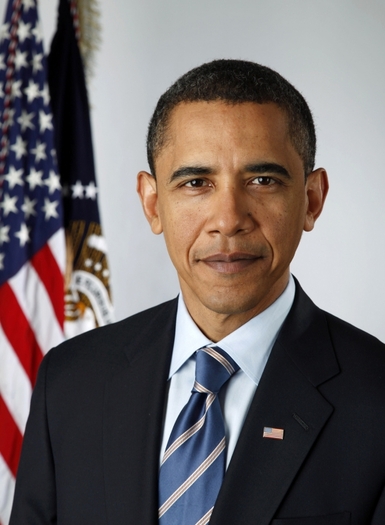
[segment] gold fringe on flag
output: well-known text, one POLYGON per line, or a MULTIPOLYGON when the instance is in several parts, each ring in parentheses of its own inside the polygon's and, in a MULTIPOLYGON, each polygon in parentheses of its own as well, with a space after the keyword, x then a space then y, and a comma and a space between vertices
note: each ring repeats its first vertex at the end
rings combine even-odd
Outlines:
MULTIPOLYGON (((83 62, 86 78, 88 80, 93 76, 95 68, 95 53, 100 47, 101 39, 100 9, 98 0, 72 0, 72 4, 76 4, 76 8, 78 20, 77 34, 79 41, 79 46, 83 62)), ((74 17, 74 22, 76 19, 76 14, 74 17)))

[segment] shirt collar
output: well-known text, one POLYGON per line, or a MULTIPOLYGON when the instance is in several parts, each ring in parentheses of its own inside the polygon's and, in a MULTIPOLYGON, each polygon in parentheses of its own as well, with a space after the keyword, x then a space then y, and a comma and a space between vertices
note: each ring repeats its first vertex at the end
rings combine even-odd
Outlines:
MULTIPOLYGON (((289 283, 284 291, 276 301, 265 310, 215 344, 228 353, 240 367, 257 385, 279 331, 293 303, 295 292, 295 283, 293 278, 290 274, 289 283)), ((189 314, 181 294, 179 294, 174 345, 170 367, 169 378, 200 348, 214 343, 202 333, 189 314)))

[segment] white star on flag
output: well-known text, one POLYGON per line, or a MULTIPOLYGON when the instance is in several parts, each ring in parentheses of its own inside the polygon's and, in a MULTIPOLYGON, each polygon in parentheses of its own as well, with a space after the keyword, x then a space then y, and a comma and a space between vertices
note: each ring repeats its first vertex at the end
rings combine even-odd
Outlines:
POLYGON ((35 114, 33 112, 29 113, 25 110, 23 109, 20 117, 18 117, 17 122, 20 124, 22 133, 24 133, 27 128, 32 129, 36 126, 33 125, 31 121, 33 118, 35 114))
POLYGON ((27 67, 28 64, 27 59, 27 52, 21 52, 20 50, 16 50, 15 59, 15 64, 16 70, 20 70, 22 66, 23 67, 27 67))
POLYGON ((3 53, 1 54, 0 55, 0 70, 4 70, 6 69, 5 60, 4 62, 5 54, 3 53))
POLYGON ((52 201, 52 203, 49 199, 45 198, 44 203, 44 207, 43 205, 42 209, 45 213, 45 220, 47 220, 52 217, 57 218, 58 216, 57 209, 56 209, 59 203, 59 201, 52 201))
POLYGON ((25 246, 26 243, 30 241, 30 239, 29 234, 30 230, 25 223, 22 223, 19 231, 15 233, 15 237, 19 238, 20 244, 21 247, 25 246))
POLYGON ((44 111, 40 110, 39 112, 39 116, 40 132, 44 133, 43 132, 48 129, 51 130, 53 129, 52 120, 52 114, 46 114, 44 111))
POLYGON ((4 267, 4 258, 5 254, 4 253, 0 253, 0 269, 2 269, 3 271, 4 267))
POLYGON ((24 185, 24 181, 22 180, 23 170, 23 169, 16 170, 14 166, 10 166, 9 171, 4 177, 8 182, 9 184, 9 188, 12 189, 17 185, 23 186, 24 185))
POLYGON ((80 181, 78 181, 75 183, 76 184, 71 186, 72 192, 72 198, 78 198, 83 199, 84 197, 84 188, 80 181))
POLYGON ((33 80, 29 80, 29 84, 27 88, 24 89, 24 93, 28 96, 27 97, 29 103, 39 96, 40 93, 38 84, 33 82, 33 80))
POLYGON ((12 98, 19 98, 22 96, 21 89, 22 81, 20 80, 16 81, 14 81, 11 88, 11 94, 12 98))
POLYGON ((43 101, 46 106, 48 105, 50 101, 50 97, 48 85, 46 83, 40 93, 40 95, 43 99, 43 101))
POLYGON ((4 226, 0 226, 0 245, 1 245, 6 242, 10 242, 9 235, 10 226, 8 225, 4 226))
POLYGON ((11 198, 9 194, 5 194, 3 202, 0 203, 0 207, 2 207, 4 211, 4 216, 6 217, 11 213, 17 213, 17 209, 16 204, 17 200, 17 196, 12 197, 11 198))
POLYGON ((30 38, 31 28, 31 23, 24 23, 22 19, 19 22, 19 26, 17 32, 18 37, 20 42, 23 43, 25 39, 30 38))
POLYGON ((35 37, 37 43, 39 43, 42 41, 43 35, 40 23, 35 27, 33 28, 32 33, 35 37))
POLYGON ((12 126, 14 123, 14 118, 15 110, 13 109, 9 109, 8 112, 8 126, 12 126))
POLYGON ((85 187, 86 197, 87 198, 91 198, 89 199, 95 200, 98 192, 98 189, 93 181, 92 181, 85 187))
POLYGON ((49 176, 45 181, 44 179, 44 184, 49 187, 49 193, 52 194, 58 189, 61 189, 60 178, 53 170, 51 170, 49 176))
POLYGON ((9 23, 5 23, 1 25, 0 34, 0 40, 8 39, 10 38, 9 27, 9 23))
POLYGON ((28 176, 26 176, 26 179, 29 184, 31 190, 33 190, 38 186, 42 186, 43 184, 42 180, 43 172, 44 171, 38 171, 34 168, 32 168, 28 176))
POLYGON ((32 55, 32 62, 33 72, 35 73, 43 69, 42 63, 43 55, 42 53, 37 53, 32 55))
POLYGON ((36 210, 34 208, 37 202, 36 198, 32 200, 26 195, 24 198, 24 203, 21 207, 22 210, 25 214, 26 219, 28 219, 32 215, 36 216, 37 214, 36 210))
POLYGON ((21 136, 18 136, 14 145, 11 146, 10 149, 15 152, 17 161, 18 160, 20 160, 23 156, 27 154, 27 150, 26 145, 27 145, 26 141, 23 141, 21 136))
POLYGON ((38 160, 44 160, 48 157, 47 156, 45 152, 46 144, 44 143, 40 143, 40 141, 37 141, 36 146, 36 148, 32 148, 31 151, 35 156, 35 161, 36 163, 40 161, 38 160))

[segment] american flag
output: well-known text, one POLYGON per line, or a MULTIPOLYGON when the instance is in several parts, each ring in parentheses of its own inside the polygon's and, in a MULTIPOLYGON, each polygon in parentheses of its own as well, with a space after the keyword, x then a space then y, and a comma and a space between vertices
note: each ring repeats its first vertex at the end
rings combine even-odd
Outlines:
POLYGON ((268 438, 282 440, 284 437, 284 429, 268 427, 264 427, 263 432, 263 436, 264 438, 268 438))
POLYGON ((46 66, 36 4, 36 0, 9 0, 0 45, 0 132, 1 136, 0 167, 0 523, 4 525, 8 523, 23 433, 28 415, 31 394, 40 361, 48 350, 63 340, 64 303, 63 282, 65 251, 61 189, 54 149, 52 115, 50 109, 50 100, 46 77, 46 66))

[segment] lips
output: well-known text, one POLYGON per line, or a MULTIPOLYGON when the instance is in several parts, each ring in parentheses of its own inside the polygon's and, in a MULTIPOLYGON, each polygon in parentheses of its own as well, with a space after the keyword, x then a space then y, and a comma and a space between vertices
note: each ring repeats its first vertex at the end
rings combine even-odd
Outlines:
POLYGON ((234 252, 229 254, 223 253, 217 253, 201 259, 199 260, 214 270, 220 273, 231 274, 238 273, 254 264, 263 258, 263 256, 249 253, 239 252, 234 252))

